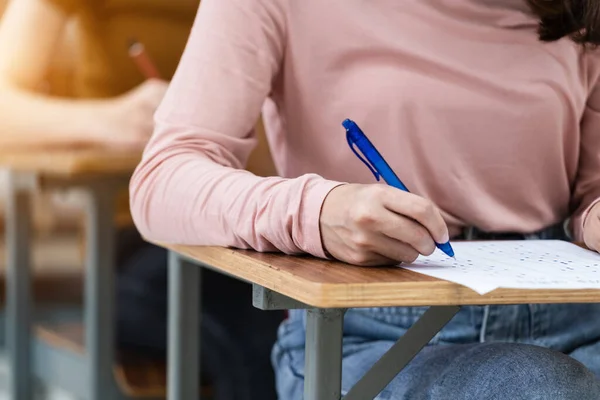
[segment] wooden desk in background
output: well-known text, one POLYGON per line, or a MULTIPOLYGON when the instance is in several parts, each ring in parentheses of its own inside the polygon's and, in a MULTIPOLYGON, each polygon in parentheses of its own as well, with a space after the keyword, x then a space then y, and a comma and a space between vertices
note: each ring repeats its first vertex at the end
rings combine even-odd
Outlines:
POLYGON ((463 286, 394 267, 386 268, 364 268, 307 257, 294 257, 276 254, 267 254, 222 248, 162 245, 170 250, 169 265, 169 400, 194 400, 198 391, 198 366, 197 362, 199 311, 198 306, 200 266, 216 270, 250 282, 254 285, 253 305, 263 310, 286 309, 307 309, 305 383, 305 400, 340 400, 341 393, 342 327, 344 310, 348 308, 410 306, 432 306, 421 318, 373 367, 343 398, 349 400, 373 399, 464 305, 547 303, 600 303, 600 290, 527 290, 499 289, 482 296, 463 286))
POLYGON ((140 159, 140 154, 89 149, 83 150, 40 150, 0 153, 0 167, 10 171, 6 209, 7 271, 6 290, 7 328, 7 345, 11 377, 10 382, 12 399, 31 400, 34 385, 31 376, 32 372, 69 390, 80 397, 92 400, 105 400, 121 397, 116 386, 113 374, 114 352, 114 246, 115 195, 126 187, 130 176, 140 159), (31 335, 32 311, 30 283, 30 235, 30 202, 32 193, 37 190, 52 190, 56 189, 78 189, 84 193, 86 205, 86 246, 84 306, 86 354, 67 354, 40 341, 33 340, 31 335), (31 365, 30 360, 39 360, 31 365))

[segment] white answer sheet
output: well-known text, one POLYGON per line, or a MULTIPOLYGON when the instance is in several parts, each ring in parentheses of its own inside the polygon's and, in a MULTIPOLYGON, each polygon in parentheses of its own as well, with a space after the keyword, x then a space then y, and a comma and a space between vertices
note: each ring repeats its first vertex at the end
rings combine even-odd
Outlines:
POLYGON ((412 265, 401 266, 412 271, 464 285, 481 294, 485 294, 498 288, 539 289, 600 289, 600 254, 579 247, 567 242, 555 240, 525 240, 519 241, 455 242, 451 244, 455 252, 456 260, 447 256, 438 249, 429 257, 420 256, 412 265))

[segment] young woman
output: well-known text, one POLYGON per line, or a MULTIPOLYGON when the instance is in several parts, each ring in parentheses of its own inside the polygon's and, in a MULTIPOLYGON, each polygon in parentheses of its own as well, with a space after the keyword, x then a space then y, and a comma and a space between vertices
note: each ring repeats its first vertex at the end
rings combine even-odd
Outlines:
MULTIPOLYGON (((600 42, 600 6, 593 0, 426 0, 420 1, 294 0, 204 0, 181 63, 155 118, 156 128, 130 186, 133 215, 139 230, 156 241, 228 246, 334 258, 361 266, 408 262, 434 251, 434 243, 462 237, 475 238, 564 238, 563 220, 574 240, 583 241, 592 249, 600 249, 600 56, 593 46, 600 42), (341 123, 346 117, 356 120, 415 194, 373 183, 372 175, 347 148, 341 123), (261 178, 240 170, 255 144, 251 130, 262 106, 267 132, 281 178, 261 178)), ((600 305, 525 305, 519 306, 464 307, 427 348, 380 394, 379 399, 598 399, 600 387, 600 305)), ((424 312, 423 308, 348 310, 345 319, 343 390, 347 390, 424 312)), ((273 355, 280 399, 302 399, 303 386, 304 338, 303 311, 293 311, 283 326, 273 355)))
MULTIPOLYGON (((166 80, 146 79, 128 55, 129 42, 136 40, 143 44, 161 76, 170 79, 180 59, 200 0, 11 0, 0 24, 0 144, 1 148, 29 149, 35 146, 103 146, 120 150, 141 150, 153 131, 152 116, 167 87, 166 80), (74 27, 73 93, 71 98, 52 97, 38 90, 46 79, 55 59, 57 47, 67 26, 74 27)), ((204 275, 205 295, 203 303, 203 369, 215 383, 216 399, 268 399, 276 397, 269 357, 277 326, 283 318, 282 313, 262 313, 250 306, 251 286, 208 272, 204 275)), ((143 242, 135 229, 126 229, 119 233, 118 322, 118 339, 121 346, 144 352, 163 352, 166 345, 166 251, 143 242)), ((268 175, 272 173, 267 146, 262 146, 248 165, 255 173, 268 175)))

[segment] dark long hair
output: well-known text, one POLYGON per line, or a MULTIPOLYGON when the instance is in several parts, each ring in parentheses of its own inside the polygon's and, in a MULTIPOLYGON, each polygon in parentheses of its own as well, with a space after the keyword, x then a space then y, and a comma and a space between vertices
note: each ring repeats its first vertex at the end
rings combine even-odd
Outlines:
POLYGON ((600 44, 600 0, 526 0, 532 9, 540 18, 539 35, 541 40, 549 42, 558 40, 565 37, 569 37, 577 43, 595 46, 600 44))

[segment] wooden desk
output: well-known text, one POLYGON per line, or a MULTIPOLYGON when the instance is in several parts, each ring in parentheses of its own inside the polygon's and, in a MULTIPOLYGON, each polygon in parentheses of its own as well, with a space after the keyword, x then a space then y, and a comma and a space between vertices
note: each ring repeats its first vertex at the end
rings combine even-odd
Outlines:
POLYGON ((468 288, 451 282, 434 278, 397 267, 375 268, 358 267, 337 262, 317 259, 310 257, 291 257, 283 255, 210 247, 166 246, 170 249, 193 260, 289 297, 308 305, 320 308, 347 308, 401 306, 473 305, 488 304, 554 303, 582 303, 600 301, 600 290, 582 290, 576 291, 499 289, 482 296, 468 288))
POLYGON ((499 289, 482 296, 464 286, 430 277, 399 268, 364 268, 307 257, 296 257, 212 247, 199 247, 163 245, 171 251, 169 270, 169 400, 193 399, 192 394, 198 392, 197 367, 186 355, 197 350, 197 306, 199 270, 198 265, 220 271, 250 282, 254 285, 254 306, 265 310, 302 308, 307 310, 305 385, 305 400, 340 400, 341 394, 342 321, 345 308, 400 306, 432 306, 423 316, 355 386, 344 398, 349 400, 374 398, 456 313, 462 305, 512 304, 529 303, 585 303, 600 302, 600 290, 517 290, 499 289))
POLYGON ((8 253, 6 289, 7 293, 7 346, 11 374, 10 383, 12 399, 27 400, 32 398, 30 377, 32 370, 68 389, 76 381, 75 395, 92 400, 104 400, 120 397, 113 376, 114 350, 114 312, 113 308, 114 290, 114 210, 115 196, 118 190, 125 188, 131 174, 139 160, 140 154, 89 149, 74 149, 30 150, 23 152, 0 152, 0 167, 8 170, 10 176, 7 195, 6 236, 8 253), (38 190, 75 188, 84 192, 86 201, 86 247, 84 306, 86 355, 82 358, 75 358, 31 339, 31 319, 32 311, 30 287, 30 202, 32 192, 38 190), (31 365, 32 359, 41 361, 31 365), (89 379, 81 379, 82 374, 89 379))
POLYGON ((19 172, 31 172, 39 174, 43 177, 59 177, 63 179, 81 176, 108 175, 130 175, 140 161, 141 153, 137 152, 120 152, 89 148, 83 149, 62 149, 58 148, 49 150, 6 152, 0 151, 0 166, 19 172))

